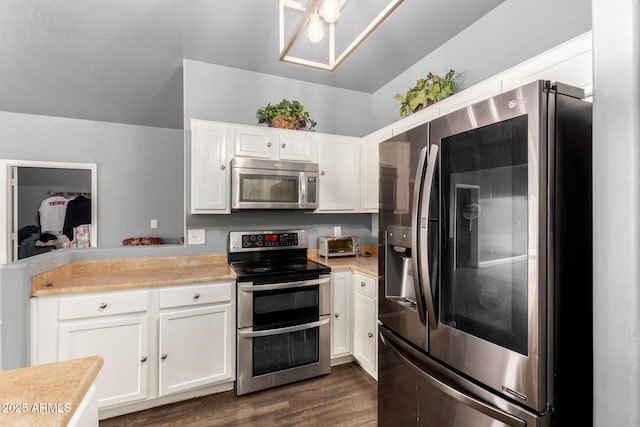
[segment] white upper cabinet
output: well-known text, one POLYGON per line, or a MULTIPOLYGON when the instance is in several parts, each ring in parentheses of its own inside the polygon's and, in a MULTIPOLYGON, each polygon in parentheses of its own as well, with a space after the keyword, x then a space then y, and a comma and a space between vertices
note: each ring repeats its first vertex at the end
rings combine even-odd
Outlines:
POLYGON ((234 132, 234 156, 261 158, 270 159, 277 158, 278 151, 277 144, 277 136, 272 128, 254 127, 235 127, 234 132))
POLYGON ((587 96, 591 95, 593 91, 592 78, 592 34, 588 32, 529 60, 511 69, 504 74, 503 81, 503 90, 505 91, 513 89, 536 80, 545 80, 556 81, 583 88, 587 96))
POLYGON ((235 126, 234 145, 234 156, 279 160, 313 162, 317 162, 318 155, 317 150, 317 136, 315 133, 306 131, 286 130, 253 126, 235 126))
POLYGON ((233 128, 213 122, 191 119, 191 214, 219 214, 230 213, 230 173, 228 163, 228 150, 233 138, 233 128))
POLYGON ((319 160, 320 172, 318 206, 317 212, 360 212, 361 196, 361 165, 360 161, 361 149, 361 138, 324 134, 319 134, 319 160))
POLYGON ((293 161, 318 162, 318 137, 316 133, 305 131, 291 131, 284 130, 278 132, 278 141, 279 159, 293 161))
POLYGON ((392 127, 385 127, 362 138, 361 146, 362 154, 362 212, 371 213, 377 213, 379 205, 379 144, 392 136, 392 127))

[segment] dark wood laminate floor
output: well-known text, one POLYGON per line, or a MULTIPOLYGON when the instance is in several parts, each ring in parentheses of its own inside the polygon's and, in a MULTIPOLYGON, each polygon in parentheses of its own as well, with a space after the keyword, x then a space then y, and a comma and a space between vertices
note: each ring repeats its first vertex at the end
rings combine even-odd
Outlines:
POLYGON ((134 426, 187 426, 200 427, 231 426, 258 426, 262 427, 277 426, 377 426, 377 383, 355 363, 349 363, 332 368, 331 374, 297 383, 237 397, 233 391, 216 394, 164 406, 101 421, 99 427, 134 426))

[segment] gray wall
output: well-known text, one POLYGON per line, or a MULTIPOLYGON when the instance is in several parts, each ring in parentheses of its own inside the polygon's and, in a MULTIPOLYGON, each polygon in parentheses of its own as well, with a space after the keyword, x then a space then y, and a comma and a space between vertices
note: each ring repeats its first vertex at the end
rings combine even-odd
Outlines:
POLYGON ((183 130, 149 127, 5 112, 0 112, 0 159, 90 163, 97 163, 98 219, 98 244, 102 247, 119 247, 124 238, 138 236, 155 236, 164 238, 167 242, 176 243, 183 235, 184 225, 183 164, 183 130), (158 229, 150 229, 150 219, 158 219, 158 229))
POLYGON ((640 185, 640 3, 636 0, 593 0, 594 86, 593 104, 594 124, 594 331, 595 342, 594 363, 594 389, 595 427, 640 426, 640 185))
POLYGON ((258 125, 255 116, 257 109, 270 103, 279 103, 283 98, 300 101, 317 124, 316 131, 326 133, 355 136, 364 136, 370 128, 371 106, 371 96, 365 93, 316 84, 260 73, 184 59, 183 69, 184 77, 184 120, 185 128, 189 128, 189 120, 193 118, 241 124, 258 125))
POLYGON ((591 0, 564 0, 560 1, 548 0, 533 1, 519 0, 507 0, 483 17, 392 80, 372 95, 372 130, 378 129, 399 119, 399 102, 393 98, 396 93, 404 93, 429 72, 441 75, 452 69, 461 74, 459 81, 463 87, 469 87, 562 43, 591 30, 591 0))

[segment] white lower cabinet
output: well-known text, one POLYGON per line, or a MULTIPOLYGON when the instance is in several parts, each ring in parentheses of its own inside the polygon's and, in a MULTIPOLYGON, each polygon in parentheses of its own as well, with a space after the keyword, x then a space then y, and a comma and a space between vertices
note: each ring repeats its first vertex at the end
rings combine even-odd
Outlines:
POLYGON ((332 315, 331 338, 331 352, 332 358, 335 358, 352 355, 352 274, 350 270, 346 271, 337 271, 331 273, 332 285, 332 315))
POLYGON ((235 375, 235 281, 217 282, 156 288, 88 293, 84 294, 43 296, 31 299, 32 320, 31 365, 49 363, 94 355, 103 356, 104 364, 95 381, 99 410, 115 411, 116 414, 130 412, 118 409, 133 405, 155 406, 166 403, 165 396, 174 395, 174 401, 181 400, 179 394, 210 386, 228 384, 225 389, 232 389, 235 375))
POLYGON ((377 380, 377 279, 356 272, 354 273, 353 326, 353 356, 363 369, 377 380))
POLYGON ((163 395, 191 389, 200 386, 222 381, 229 381, 234 379, 234 354, 230 351, 233 347, 233 334, 229 327, 235 314, 231 309, 231 303, 222 305, 183 309, 160 314, 159 347, 160 351, 159 370, 159 394, 163 395))
POLYGON ((103 356, 104 364, 95 382, 97 391, 97 401, 99 408, 148 398, 148 385, 149 363, 148 359, 149 323, 149 315, 142 316, 118 317, 97 320, 89 319, 67 323, 62 323, 57 327, 59 344, 57 361, 67 360, 97 355, 103 356))
POLYGON ((357 272, 340 270, 332 272, 332 305, 331 354, 335 364, 342 363, 353 359, 369 374, 377 380, 377 279, 373 277, 357 272))

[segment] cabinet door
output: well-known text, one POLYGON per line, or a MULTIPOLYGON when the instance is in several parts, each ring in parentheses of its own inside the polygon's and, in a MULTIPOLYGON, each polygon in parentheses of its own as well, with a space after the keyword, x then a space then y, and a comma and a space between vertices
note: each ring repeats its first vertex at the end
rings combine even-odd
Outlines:
POLYGON ((148 397, 148 375, 149 371, 148 336, 149 315, 124 318, 112 318, 96 321, 89 320, 70 324, 64 324, 58 327, 59 338, 58 361, 98 355, 103 356, 104 364, 96 379, 97 396, 98 406, 102 408, 108 406, 144 399, 148 397))
POLYGON ((392 127, 387 127, 366 136, 362 140, 362 212, 368 212, 377 213, 379 206, 379 144, 392 136, 392 127))
POLYGON ((317 135, 313 133, 304 131, 281 131, 278 133, 279 141, 279 158, 283 160, 313 162, 318 160, 318 152, 317 135))
POLYGON ((319 187, 318 212, 354 212, 360 210, 361 189, 360 160, 360 139, 333 135, 319 135, 319 158, 320 174, 319 187))
POLYGON ((235 313, 232 303, 169 312, 160 314, 159 372, 160 396, 222 381, 232 381, 236 375, 234 369, 235 363, 234 351, 235 325, 234 319, 235 313))
POLYGON ((278 153, 278 148, 274 139, 276 132, 272 129, 256 127, 236 127, 234 141, 234 156, 249 157, 271 159, 277 159, 278 153))
POLYGON ((352 312, 351 308, 352 304, 352 284, 350 271, 335 272, 331 274, 332 282, 332 315, 331 338, 331 348, 332 358, 343 356, 351 354, 352 348, 352 330, 351 323, 352 312))
POLYGON ((376 304, 375 299, 358 292, 354 292, 354 320, 353 331, 354 335, 353 346, 353 354, 355 358, 359 363, 369 374, 375 378, 377 374, 377 335, 376 304))
POLYGON ((197 120, 191 120, 191 130, 192 134, 191 145, 191 214, 203 214, 230 213, 229 182, 230 177, 227 154, 227 146, 232 136, 232 128, 214 123, 197 120))

